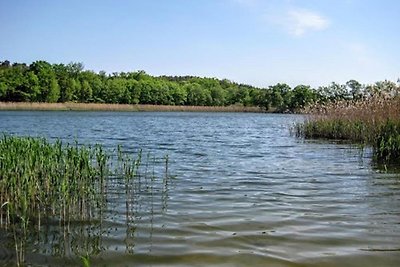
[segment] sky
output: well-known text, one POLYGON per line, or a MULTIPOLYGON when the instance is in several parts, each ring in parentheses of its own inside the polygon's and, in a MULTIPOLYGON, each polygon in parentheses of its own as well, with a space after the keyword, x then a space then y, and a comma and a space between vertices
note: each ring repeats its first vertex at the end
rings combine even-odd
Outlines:
POLYGON ((114 72, 143 70, 152 75, 188 75, 223 78, 264 88, 282 81, 291 85, 306 84, 315 87, 335 82, 344 83, 353 78, 365 84, 388 79, 396 82, 400 75, 400 1, 394 0, 140 0, 71 0, 67 1, 43 0, 0 0, 0 60, 30 63, 37 60, 45 60, 52 63, 82 62, 87 70, 114 72))

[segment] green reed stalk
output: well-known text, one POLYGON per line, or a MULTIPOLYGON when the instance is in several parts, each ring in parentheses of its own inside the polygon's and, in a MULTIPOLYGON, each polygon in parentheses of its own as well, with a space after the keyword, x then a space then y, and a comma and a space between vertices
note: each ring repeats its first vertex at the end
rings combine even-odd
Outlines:
POLYGON ((0 140, 0 227, 13 232, 17 265, 24 264, 24 250, 31 226, 40 231, 43 223, 53 220, 59 222, 60 229, 68 229, 71 220, 90 221, 101 213, 106 201, 106 180, 109 175, 118 175, 123 176, 127 185, 137 176, 142 162, 142 154, 141 150, 135 157, 130 157, 118 146, 117 170, 110 170, 110 155, 99 145, 92 147, 80 146, 76 143, 63 145, 60 139, 51 144, 43 138, 17 137, 4 135, 0 140))
POLYGON ((375 158, 379 161, 400 163, 400 96, 390 98, 379 96, 357 101, 348 101, 333 103, 322 106, 321 105, 313 107, 309 112, 308 119, 302 123, 296 124, 294 128, 296 135, 306 138, 320 138, 340 140, 346 140, 363 144, 373 148, 375 158))

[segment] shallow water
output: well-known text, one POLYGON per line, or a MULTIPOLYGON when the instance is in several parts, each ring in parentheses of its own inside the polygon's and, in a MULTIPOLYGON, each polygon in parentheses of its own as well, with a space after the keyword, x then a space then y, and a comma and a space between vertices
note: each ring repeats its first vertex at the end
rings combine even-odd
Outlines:
MULTIPOLYGON (((134 153, 141 147, 145 153, 161 157, 168 154, 170 179, 167 184, 161 179, 145 179, 134 185, 133 193, 128 199, 117 177, 109 181, 108 203, 102 221, 88 225, 78 222, 72 227, 68 243, 51 230, 56 226, 48 225, 41 242, 30 244, 26 260, 34 265, 76 265, 81 263, 80 255, 90 254, 92 266, 393 266, 400 266, 400 173, 384 173, 374 168, 368 151, 363 152, 354 146, 329 142, 300 140, 290 135, 289 128, 294 122, 302 120, 302 116, 288 115, 226 113, 153 113, 95 112, 51 112, 1 111, 0 116, 0 132, 19 135, 42 136, 83 144, 101 143, 110 150, 120 144, 128 152, 134 153)), ((11 246, 0 242, 0 264, 13 262, 13 252, 11 246)), ((0 229, 0 241, 7 240, 5 232, 0 229)), ((163 173, 156 165, 155 174, 163 173)))

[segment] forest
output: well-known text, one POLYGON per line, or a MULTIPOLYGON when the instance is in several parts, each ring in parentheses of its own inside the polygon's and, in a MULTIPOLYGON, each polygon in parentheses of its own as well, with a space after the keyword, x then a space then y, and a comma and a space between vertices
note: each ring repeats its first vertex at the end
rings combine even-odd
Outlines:
POLYGON ((0 102, 46 102, 50 103, 63 102, 98 103, 137 104, 204 106, 229 106, 233 105, 252 106, 257 106, 266 111, 287 112, 294 112, 314 103, 323 103, 344 100, 355 100, 367 97, 380 92, 388 92, 399 91, 400 85, 390 81, 382 81, 369 85, 364 85, 355 80, 351 80, 344 84, 340 84, 333 82, 329 85, 313 88, 308 85, 298 85, 292 88, 287 83, 280 83, 264 88, 260 88, 223 79, 189 76, 151 76, 144 71, 120 72, 109 74, 103 71, 97 72, 84 69, 84 63, 54 64, 41 60, 30 64, 22 63, 14 63, 7 60, 0 62, 0 102))

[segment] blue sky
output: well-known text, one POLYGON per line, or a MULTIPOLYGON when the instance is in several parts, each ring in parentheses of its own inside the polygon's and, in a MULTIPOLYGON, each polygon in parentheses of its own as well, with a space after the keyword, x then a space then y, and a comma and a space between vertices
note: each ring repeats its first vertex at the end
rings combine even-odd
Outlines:
POLYGON ((400 53, 398 48, 400 43, 400 1, 394 0, 199 0, 118 0, 71 0, 67 1, 43 0, 0 0, 0 60, 31 63, 36 60, 44 60, 55 63, 83 62, 86 69, 97 71, 104 70, 108 72, 143 70, 153 75, 192 75, 225 78, 239 82, 264 87, 280 82, 286 82, 293 86, 298 84, 325 85, 333 81, 343 83, 353 78, 365 84, 386 79, 396 81, 400 76, 400 53))

